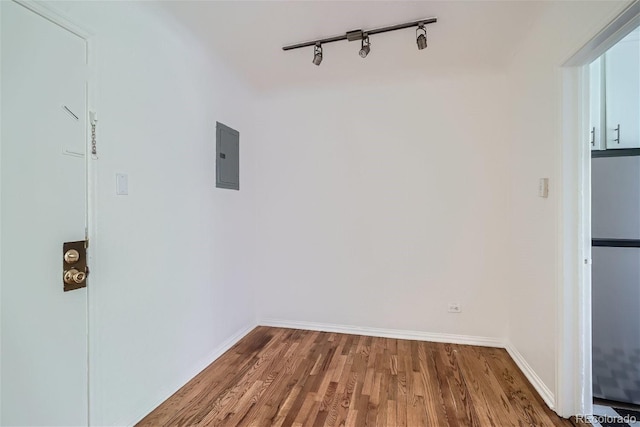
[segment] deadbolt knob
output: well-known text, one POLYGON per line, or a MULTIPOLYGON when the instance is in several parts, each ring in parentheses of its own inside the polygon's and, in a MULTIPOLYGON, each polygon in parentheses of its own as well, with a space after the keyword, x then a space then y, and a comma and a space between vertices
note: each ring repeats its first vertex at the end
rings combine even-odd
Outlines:
POLYGON ((78 251, 74 249, 69 249, 71 250, 66 251, 64 255, 64 259, 66 263, 71 264, 75 263, 80 259, 80 255, 78 251))

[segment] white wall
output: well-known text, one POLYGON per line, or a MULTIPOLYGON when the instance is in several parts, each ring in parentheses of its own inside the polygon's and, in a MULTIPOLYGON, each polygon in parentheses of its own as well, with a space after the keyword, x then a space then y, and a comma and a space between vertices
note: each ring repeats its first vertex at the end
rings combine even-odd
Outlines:
POLYGON ((253 294, 246 266, 251 256, 252 222, 251 170, 253 138, 251 131, 251 94, 231 73, 176 24, 148 6, 127 2, 73 2, 57 5, 66 15, 95 33, 98 78, 96 108, 99 112, 98 141, 99 157, 96 189, 97 237, 90 244, 96 260, 91 280, 91 420, 96 425, 133 424, 211 361, 225 341, 255 324, 253 294), (241 191, 215 189, 215 124, 217 120, 241 131, 241 191), (115 172, 129 173, 129 196, 115 196, 115 172))
POLYGON ((625 6, 625 2, 556 2, 550 4, 531 30, 508 70, 509 112, 506 120, 510 124, 511 240, 509 244, 511 255, 511 277, 508 296, 509 317, 509 340, 552 394, 556 387, 556 348, 558 329, 556 318, 559 305, 557 296, 561 278, 562 258, 559 238, 561 233, 560 212, 561 196, 560 192, 562 140, 561 99, 562 90, 561 65, 609 22, 625 6), (538 179, 542 177, 550 177, 549 199, 537 198, 538 179))
POLYGON ((506 333, 505 287, 506 283, 505 261, 508 257, 508 200, 509 186, 505 124, 505 79, 501 74, 435 75, 403 82, 378 80, 373 69, 360 84, 307 87, 263 95, 256 120, 261 136, 256 148, 257 200, 257 264, 256 275, 258 320, 271 322, 275 319, 435 333, 458 334, 503 339, 506 333), (447 302, 461 302, 462 314, 447 314, 447 302))

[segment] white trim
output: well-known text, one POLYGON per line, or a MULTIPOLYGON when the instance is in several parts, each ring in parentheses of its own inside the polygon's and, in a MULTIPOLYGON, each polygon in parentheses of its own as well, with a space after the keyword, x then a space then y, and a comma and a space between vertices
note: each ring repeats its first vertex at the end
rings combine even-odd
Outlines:
MULTIPOLYGON (((1 337, 2 325, 2 313, 1 306, 2 308, 1 300, 2 288, 0 284, 0 371, 1 373, 2 361, 2 341, 1 337)), ((2 394, 1 379, 0 382, 0 424, 2 421, 2 394)), ((0 197, 0 236, 2 236, 2 220, 1 216, 2 208, 2 197, 0 197)), ((1 101, 0 104, 0 130, 2 127, 2 120, 1 101)), ((2 178, 1 161, 0 164, 0 189, 2 186, 2 178)), ((2 21, 2 5, 0 5, 0 26, 2 21)), ((1 238, 0 240, 0 260, 3 259, 1 255, 2 251, 1 238)), ((2 55, 0 55, 0 71, 2 68, 2 55)), ((0 142, 0 160, 2 155, 1 150, 2 145, 0 142)), ((1 273, 2 265, 0 261, 0 278, 2 277, 1 273)), ((2 85, 0 80, 0 92, 2 85)), ((0 39, 1 37, 1 31, 0 33, 0 39)))
POLYGON ((608 25, 569 59, 564 65, 566 67, 581 66, 589 63, 598 58, 632 31, 640 25, 640 0, 636 0, 623 11, 608 25))
POLYGON ((94 34, 83 27, 78 25, 61 14, 60 14, 58 10, 52 7, 43 1, 31 0, 12 0, 15 2, 68 31, 85 40, 89 40, 94 34))
POLYGON ((505 348, 508 353, 544 401, 552 410, 555 410, 555 399, 554 395, 532 368, 518 350, 509 342, 507 342, 505 348))
POLYGON ((195 364, 193 368, 172 386, 164 387, 158 394, 158 398, 135 418, 132 422, 117 423, 116 425, 120 425, 133 426, 139 422, 161 404, 211 364, 215 361, 256 327, 256 325, 252 324, 242 328, 218 346, 212 352, 195 364))
POLYGON ((566 417, 580 414, 591 413, 592 397, 591 386, 591 361, 590 266, 587 261, 591 259, 590 212, 590 148, 588 142, 588 80, 588 65, 562 68, 562 134, 562 193, 561 204, 562 216, 560 220, 561 255, 562 259, 558 291, 556 377, 556 408, 559 415, 566 417))
MULTIPOLYGON (((98 312, 99 302, 97 291, 100 285, 100 271, 96 267, 100 245, 98 217, 99 187, 98 183, 99 169, 98 157, 91 154, 91 113, 98 111, 99 78, 97 65, 98 49, 97 37, 93 36, 87 40, 87 55, 89 75, 87 77, 87 127, 85 148, 86 152, 87 199, 87 230, 89 245, 87 256, 92 275, 87 287, 88 309, 87 319, 88 325, 88 356, 89 360, 88 385, 88 403, 89 427, 95 418, 95 413, 100 413, 97 403, 98 401, 99 391, 96 386, 99 382, 98 362, 100 351, 98 320, 98 312)), ((98 123, 97 134, 97 139, 100 140, 101 130, 98 123)))
POLYGON ((258 321, 259 326, 265 326, 307 330, 338 333, 411 340, 425 341, 458 344, 482 346, 504 348, 504 341, 500 338, 439 333, 433 333, 418 331, 379 328, 311 322, 265 318, 258 321))

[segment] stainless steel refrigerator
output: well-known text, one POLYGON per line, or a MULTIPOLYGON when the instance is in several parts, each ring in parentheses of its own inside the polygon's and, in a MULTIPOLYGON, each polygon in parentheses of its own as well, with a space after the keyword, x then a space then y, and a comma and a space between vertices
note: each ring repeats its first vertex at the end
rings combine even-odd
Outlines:
POLYGON ((593 260, 592 271, 593 384, 594 397, 610 400, 640 404, 640 205, 640 156, 598 157, 592 159, 592 235, 593 239, 592 256, 593 260))

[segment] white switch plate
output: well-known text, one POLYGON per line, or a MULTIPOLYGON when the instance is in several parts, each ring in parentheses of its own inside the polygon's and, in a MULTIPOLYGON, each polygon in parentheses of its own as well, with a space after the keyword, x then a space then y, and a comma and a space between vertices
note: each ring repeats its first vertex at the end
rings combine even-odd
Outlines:
POLYGON ((548 198, 549 184, 549 178, 540 178, 539 183, 539 189, 538 196, 544 198, 548 198))
POLYGON ((461 307, 459 303, 449 303, 448 306, 448 312, 451 313, 461 313, 461 307))
POLYGON ((119 195, 128 195, 128 175, 123 173, 117 173, 116 176, 116 194, 119 195))

